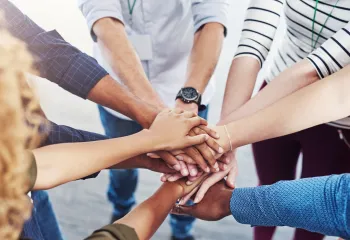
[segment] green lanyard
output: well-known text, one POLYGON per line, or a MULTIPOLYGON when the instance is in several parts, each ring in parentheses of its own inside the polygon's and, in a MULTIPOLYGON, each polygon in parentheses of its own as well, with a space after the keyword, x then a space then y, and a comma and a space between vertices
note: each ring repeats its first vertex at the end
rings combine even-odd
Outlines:
POLYGON ((314 41, 314 28, 316 16, 319 0, 316 0, 316 4, 314 12, 312 27, 312 37, 311 46, 313 51, 315 49, 321 34, 322 33, 324 28, 333 12, 339 1, 339 0, 335 3, 330 13, 329 13, 325 22, 322 26, 322 27, 315 42, 314 41))
POLYGON ((132 15, 133 13, 134 8, 136 3, 136 0, 134 0, 134 1, 132 5, 132 7, 130 1, 131 0, 128 0, 128 2, 129 14, 132 15))

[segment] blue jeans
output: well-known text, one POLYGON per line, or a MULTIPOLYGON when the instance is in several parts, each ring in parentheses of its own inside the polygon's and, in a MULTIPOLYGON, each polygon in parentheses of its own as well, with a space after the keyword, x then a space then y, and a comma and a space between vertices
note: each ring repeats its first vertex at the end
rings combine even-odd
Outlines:
POLYGON ((38 240, 48 240, 46 239, 55 240, 63 240, 62 234, 59 228, 59 226, 55 215, 47 192, 45 191, 33 191, 31 194, 33 201, 33 208, 32 215, 30 219, 26 221, 23 228, 22 237, 38 240))
MULTIPOLYGON (((138 176, 138 169, 132 169, 130 170, 110 170, 109 175, 110 182, 107 194, 108 200, 113 204, 113 218, 118 219, 126 215, 136 203, 135 196, 135 191, 137 186, 138 176)), ((114 138, 126 136, 133 134, 142 130, 142 127, 136 122, 118 118, 106 111, 103 107, 99 106, 100 118, 106 134, 108 136, 114 138)), ((190 235, 190 234, 195 218, 186 216, 171 215, 170 223, 173 235, 178 238, 184 238, 190 235)), ((205 110, 198 113, 201 117, 206 119, 208 114, 208 108, 205 110)))

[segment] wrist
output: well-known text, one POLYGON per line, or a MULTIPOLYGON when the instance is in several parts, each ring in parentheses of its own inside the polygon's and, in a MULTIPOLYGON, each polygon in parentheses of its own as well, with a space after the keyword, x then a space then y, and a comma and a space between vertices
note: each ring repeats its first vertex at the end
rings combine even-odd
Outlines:
POLYGON ((198 111, 199 107, 198 104, 194 103, 186 103, 184 102, 180 99, 176 99, 175 107, 178 108, 188 111, 189 111, 193 112, 198 113, 199 109, 198 111))
POLYGON ((229 216, 230 214, 231 216, 231 205, 230 207, 231 199, 232 195, 234 190, 227 189, 222 192, 223 196, 221 198, 221 202, 220 209, 222 209, 222 214, 221 212, 222 218, 229 216))

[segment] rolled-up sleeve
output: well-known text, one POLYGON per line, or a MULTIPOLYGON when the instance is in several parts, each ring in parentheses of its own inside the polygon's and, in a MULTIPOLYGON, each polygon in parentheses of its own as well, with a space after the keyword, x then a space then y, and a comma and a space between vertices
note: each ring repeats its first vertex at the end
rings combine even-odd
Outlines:
POLYGON ((121 5, 119 0, 102 0, 104 1, 98 0, 78 0, 78 6, 86 20, 92 38, 96 43, 97 39, 97 38, 93 31, 93 26, 95 22, 102 18, 108 18, 106 17, 114 18, 124 23, 123 18, 121 5))
POLYGON ((194 28, 196 33, 201 27, 207 23, 214 22, 222 24, 224 26, 225 30, 224 32, 226 37, 227 31, 227 27, 228 17, 230 5, 230 1, 228 0, 192 0, 192 10, 194 21, 194 28))
POLYGON ((79 50, 65 41, 56 31, 46 31, 40 27, 34 22, 20 11, 17 7, 7 0, 0 0, 0 8, 4 15, 6 21, 5 25, 12 35, 26 43, 29 50, 34 57, 35 62, 35 66, 39 71, 41 76, 57 84, 61 87, 75 95, 86 99, 90 91, 102 78, 108 74, 102 67, 98 65, 97 61, 79 50))

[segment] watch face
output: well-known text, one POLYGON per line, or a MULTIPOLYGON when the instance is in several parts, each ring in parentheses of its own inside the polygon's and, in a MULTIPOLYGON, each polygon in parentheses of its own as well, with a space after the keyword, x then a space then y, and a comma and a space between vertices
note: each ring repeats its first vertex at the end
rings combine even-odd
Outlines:
POLYGON ((197 90, 191 87, 186 87, 188 88, 184 88, 182 89, 182 93, 183 97, 187 100, 195 100, 198 96, 198 94, 197 90))

